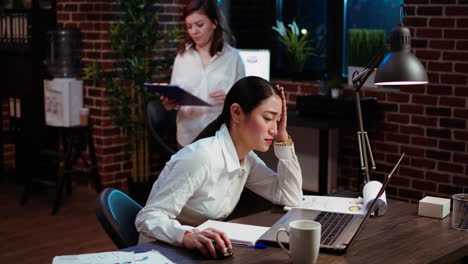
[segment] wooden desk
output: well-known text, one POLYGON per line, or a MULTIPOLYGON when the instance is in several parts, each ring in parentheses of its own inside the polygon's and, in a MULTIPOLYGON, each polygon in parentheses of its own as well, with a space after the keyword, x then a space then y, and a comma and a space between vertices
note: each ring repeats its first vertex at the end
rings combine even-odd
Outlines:
MULTIPOLYGON (((318 264, 331 263, 335 264, 342 263, 376 263, 380 264, 389 263, 452 263, 468 255, 468 232, 451 229, 450 225, 451 215, 442 220, 422 217, 417 216, 417 205, 399 201, 391 200, 386 214, 381 217, 369 219, 356 241, 345 255, 333 255, 321 252, 318 259, 318 264)), ((184 248, 179 248, 160 242, 153 242, 125 249, 125 251, 145 252, 152 249, 157 250, 176 263, 271 263, 291 263, 287 255, 280 248, 272 247, 265 249, 254 249, 246 247, 234 246, 234 256, 223 260, 208 260, 199 255, 184 248)), ((252 215, 231 221, 234 222, 270 226, 283 215, 269 212, 263 212, 252 215)))

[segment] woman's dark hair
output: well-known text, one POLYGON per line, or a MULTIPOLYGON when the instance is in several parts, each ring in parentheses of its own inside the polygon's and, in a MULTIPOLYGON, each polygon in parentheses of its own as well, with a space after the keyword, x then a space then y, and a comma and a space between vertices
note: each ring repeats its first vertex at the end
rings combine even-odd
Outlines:
POLYGON ((230 125, 231 115, 230 111, 231 105, 235 103, 239 104, 245 114, 250 114, 256 107, 260 105, 262 101, 274 95, 282 96, 281 95, 280 91, 273 85, 269 82, 259 77, 253 76, 248 76, 237 81, 232 87, 226 96, 223 108, 222 113, 201 132, 194 141, 194 142, 200 139, 212 136, 218 131, 223 124, 226 124, 229 129, 230 125))
MULTIPOLYGON (((213 56, 218 52, 222 51, 225 41, 229 41, 233 40, 233 36, 225 23, 222 15, 220 11, 216 0, 191 0, 185 7, 183 11, 183 19, 185 23, 186 17, 197 11, 202 13, 206 15, 216 26, 213 37, 213 40, 210 47, 210 55, 213 56), (227 40, 224 40, 226 36, 227 40)), ((186 45, 189 44, 194 44, 193 40, 186 31, 185 37, 180 41, 178 49, 178 53, 183 54, 186 50, 186 45)), ((192 49, 196 46, 192 45, 192 49)))

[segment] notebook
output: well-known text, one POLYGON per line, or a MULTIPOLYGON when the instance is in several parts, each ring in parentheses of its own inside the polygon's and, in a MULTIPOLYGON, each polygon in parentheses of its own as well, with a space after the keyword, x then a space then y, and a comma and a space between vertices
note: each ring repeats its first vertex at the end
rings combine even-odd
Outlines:
MULTIPOLYGON (((344 254, 348 250, 355 238, 362 228, 372 212, 373 212, 379 198, 384 192, 387 185, 396 169, 397 169, 405 154, 404 152, 390 173, 385 179, 380 189, 365 215, 350 214, 297 208, 293 208, 282 217, 265 233, 260 237, 258 242, 269 244, 276 244, 276 234, 279 228, 287 228, 289 222, 296 220, 303 220, 305 219, 317 221, 322 224, 321 235, 321 241, 320 250, 338 254, 344 254)), ((280 233, 279 239, 283 244, 287 245, 289 241, 287 236, 283 233, 280 233)))
POLYGON ((247 245, 254 244, 259 238, 259 237, 269 229, 269 227, 258 226, 228 222, 219 221, 213 220, 207 220, 202 224, 197 227, 198 230, 203 230, 210 227, 216 229, 221 230, 227 234, 232 243, 237 244, 243 244, 247 245))
POLYGON ((144 86, 148 87, 149 91, 154 93, 158 93, 159 95, 164 96, 170 99, 176 99, 177 104, 181 105, 204 106, 212 106, 203 100, 180 87, 176 85, 163 84, 157 83, 144 83, 144 86))

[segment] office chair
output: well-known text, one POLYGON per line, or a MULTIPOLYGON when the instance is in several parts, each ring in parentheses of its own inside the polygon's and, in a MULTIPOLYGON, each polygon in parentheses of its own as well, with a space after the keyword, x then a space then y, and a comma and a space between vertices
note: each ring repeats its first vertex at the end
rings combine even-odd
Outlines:
POLYGON ((114 188, 106 188, 100 193, 95 202, 95 213, 105 231, 119 249, 125 248, 137 245, 139 236, 134 224, 137 213, 140 211, 142 207, 132 199, 124 193, 114 188))
POLYGON ((156 99, 148 102, 146 106, 146 121, 151 137, 152 141, 156 146, 158 153, 167 160, 174 154, 176 153, 178 149, 176 139, 175 141, 176 123, 176 111, 168 111, 164 109, 160 100, 156 99))

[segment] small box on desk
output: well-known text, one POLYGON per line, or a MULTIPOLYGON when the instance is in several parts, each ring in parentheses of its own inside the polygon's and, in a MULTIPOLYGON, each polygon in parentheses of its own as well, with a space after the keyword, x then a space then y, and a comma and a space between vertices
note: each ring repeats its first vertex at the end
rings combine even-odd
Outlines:
POLYGON ((427 196, 422 199, 419 202, 418 215, 423 216, 443 219, 445 217, 449 214, 450 210, 450 199, 436 197, 428 196, 427 196))

